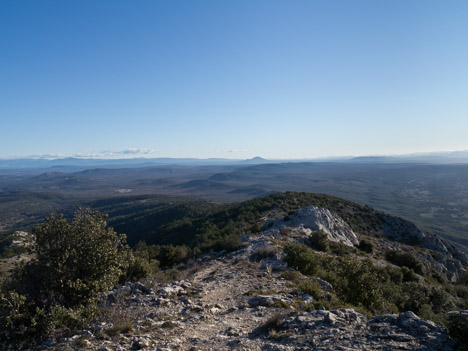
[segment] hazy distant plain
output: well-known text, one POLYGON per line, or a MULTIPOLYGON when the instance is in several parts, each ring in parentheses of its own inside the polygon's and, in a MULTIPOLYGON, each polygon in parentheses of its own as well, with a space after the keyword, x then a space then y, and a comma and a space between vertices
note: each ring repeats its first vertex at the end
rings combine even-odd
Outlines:
POLYGON ((468 164, 442 165, 396 163, 385 164, 359 163, 305 162, 301 163, 289 163, 246 165, 220 165, 194 166, 168 165, 152 167, 113 169, 92 169, 76 172, 48 172, 37 175, 6 175, 0 177, 0 224, 3 229, 22 228, 35 223, 50 211, 68 209, 79 203, 86 204, 98 199, 119 197, 126 198, 137 195, 160 195, 185 196, 220 202, 236 202, 278 191, 303 191, 330 194, 371 206, 413 221, 428 230, 468 246, 468 164))

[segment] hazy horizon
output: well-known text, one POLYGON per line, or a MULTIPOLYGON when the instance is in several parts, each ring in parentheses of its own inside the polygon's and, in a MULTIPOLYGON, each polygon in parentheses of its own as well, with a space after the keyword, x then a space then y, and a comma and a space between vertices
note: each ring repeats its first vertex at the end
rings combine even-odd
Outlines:
POLYGON ((193 157, 177 157, 155 156, 150 152, 138 152, 138 150, 125 150, 121 151, 110 151, 92 154, 71 154, 67 155, 59 154, 30 155, 24 156, 16 156, 4 157, 0 155, 0 160, 6 161, 9 160, 21 160, 25 159, 38 160, 54 160, 69 159, 96 160, 139 160, 170 159, 188 159, 205 160, 214 159, 238 161, 249 160, 257 158, 274 161, 302 160, 307 161, 307 160, 348 159, 354 158, 393 157, 397 158, 404 157, 446 156, 468 156, 468 150, 453 150, 447 151, 425 152, 406 153, 396 154, 374 154, 352 155, 337 155, 309 158, 266 158, 261 155, 257 155, 247 158, 221 157, 209 157, 205 158, 193 157))

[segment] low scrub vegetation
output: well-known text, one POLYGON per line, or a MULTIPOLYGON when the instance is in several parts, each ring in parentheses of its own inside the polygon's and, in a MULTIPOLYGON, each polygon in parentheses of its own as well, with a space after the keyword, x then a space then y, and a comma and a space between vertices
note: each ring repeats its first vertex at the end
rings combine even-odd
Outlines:
MULTIPOLYGON (((302 244, 287 244, 284 249, 284 257, 289 266, 308 276, 321 278, 332 284, 337 299, 336 304, 349 304, 365 310, 368 314, 385 313, 392 313, 409 310, 432 319, 442 318, 443 313, 450 309, 455 307, 453 299, 442 287, 428 285, 420 282, 414 272, 406 267, 398 268, 388 266, 384 267, 376 266, 370 259, 360 259, 355 256, 348 255, 343 257, 318 253, 302 244)), ((305 283, 298 283, 300 290, 310 291, 315 298, 319 293, 317 287, 309 289, 304 287, 305 283)), ((287 274, 293 276, 292 272, 287 274)))
POLYGON ((317 231, 312 233, 309 239, 309 243, 312 248, 319 251, 325 252, 329 252, 330 250, 328 235, 322 231, 317 231))
POLYGON ((398 266, 402 267, 406 267, 410 269, 419 274, 424 274, 424 268, 421 262, 415 257, 411 253, 397 250, 389 250, 385 255, 386 260, 398 266))
POLYGON ((0 233, 0 259, 9 258, 29 252, 29 247, 28 242, 23 242, 16 244, 18 242, 18 238, 16 234, 11 232, 4 233, 0 233))
POLYGON ((457 312, 448 314, 448 328, 451 336, 455 338, 463 344, 465 345, 465 348, 460 347, 461 350, 468 350, 468 314, 456 313, 457 312))
POLYGON ((264 259, 273 258, 275 257, 277 253, 275 248, 271 247, 266 247, 258 249, 252 253, 251 258, 252 259, 256 261, 260 261, 264 259))

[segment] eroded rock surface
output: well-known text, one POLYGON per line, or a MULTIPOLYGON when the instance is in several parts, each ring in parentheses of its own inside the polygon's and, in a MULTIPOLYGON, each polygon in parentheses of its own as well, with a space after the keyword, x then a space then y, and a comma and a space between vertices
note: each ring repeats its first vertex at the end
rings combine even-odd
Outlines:
POLYGON ((308 234, 320 230, 327 234, 329 240, 339 242, 349 246, 354 246, 359 244, 358 238, 349 225, 340 217, 335 213, 327 209, 313 206, 309 206, 296 211, 292 214, 284 218, 275 220, 272 229, 291 228, 298 228, 302 229, 304 234, 308 234))

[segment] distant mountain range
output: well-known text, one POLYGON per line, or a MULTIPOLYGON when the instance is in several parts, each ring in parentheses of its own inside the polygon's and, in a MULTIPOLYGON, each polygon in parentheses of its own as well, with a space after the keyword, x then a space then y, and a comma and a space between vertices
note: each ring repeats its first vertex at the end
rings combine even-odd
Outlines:
POLYGON ((0 173, 4 170, 49 169, 53 169, 64 172, 71 171, 76 171, 93 168, 136 168, 167 165, 186 165, 191 166, 214 165, 251 165, 256 164, 277 162, 279 161, 271 161, 258 157, 245 160, 216 158, 201 159, 193 158, 139 158, 117 159, 74 158, 70 157, 68 158, 46 159, 28 158, 6 159, 0 159, 0 173))
POLYGON ((355 157, 351 156, 318 158, 312 159, 267 159, 257 156, 247 160, 236 159, 214 158, 201 159, 195 158, 130 158, 120 159, 76 158, 72 157, 55 159, 29 158, 0 159, 0 173, 5 170, 52 169, 65 172, 76 171, 92 168, 124 168, 145 167, 167 165, 183 165, 192 166, 215 165, 249 165, 270 163, 299 162, 328 162, 351 163, 410 163, 435 164, 468 163, 468 150, 463 151, 441 152, 397 155, 363 156, 355 157))

